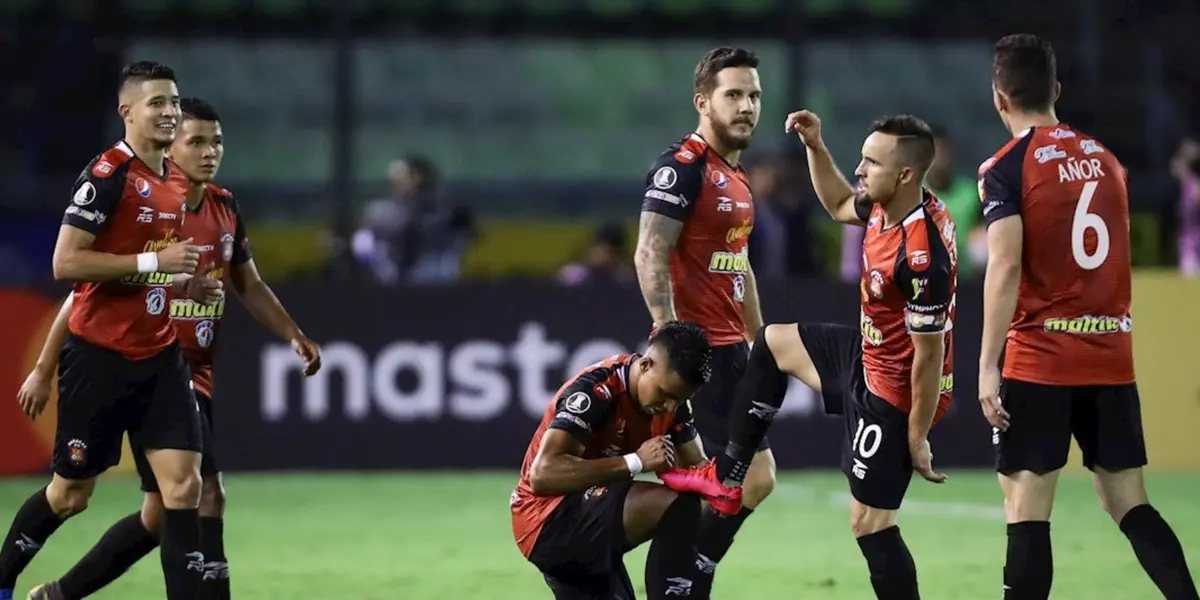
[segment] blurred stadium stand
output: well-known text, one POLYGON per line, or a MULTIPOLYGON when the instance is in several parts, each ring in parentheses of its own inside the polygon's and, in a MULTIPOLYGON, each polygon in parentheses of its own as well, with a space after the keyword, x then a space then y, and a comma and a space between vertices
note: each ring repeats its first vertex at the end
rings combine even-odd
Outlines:
POLYGON ((7 191, 0 203, 11 214, 54 213, 79 167, 120 132, 112 116, 113 74, 126 59, 154 59, 173 65, 180 74, 182 91, 210 98, 223 112, 229 146, 221 181, 238 192, 246 211, 260 229, 279 223, 295 225, 292 236, 264 230, 260 236, 323 251, 313 234, 347 234, 363 202, 384 192, 386 163, 405 153, 423 152, 446 174, 448 201, 469 206, 483 218, 483 233, 500 231, 485 247, 507 247, 541 223, 561 231, 564 222, 581 223, 568 238, 584 244, 593 221, 632 218, 644 170, 654 155, 695 126, 689 103, 691 69, 702 52, 720 41, 747 45, 763 57, 764 111, 754 150, 794 152, 797 146, 777 131, 788 109, 811 106, 826 116, 831 144, 842 166, 854 165, 863 129, 884 112, 912 112, 940 122, 956 137, 961 169, 969 170, 1003 142, 1005 134, 990 104, 990 43, 1003 34, 1026 29, 1050 37, 1059 52, 1064 90, 1060 111, 1064 119, 1103 138, 1131 168, 1139 264, 1160 264, 1160 212, 1174 189, 1164 167, 1172 147, 1193 117, 1199 75, 1193 62, 1198 38, 1182 25, 1198 13, 1188 1, 1138 2, 999 0, 940 2, 918 0, 121 0, 113 4, 11 0, 0 5, 0 48, 32 49, 6 65, 4 101, 13 124, 0 139, 0 175, 7 191), (524 229, 505 229, 515 219, 524 229))

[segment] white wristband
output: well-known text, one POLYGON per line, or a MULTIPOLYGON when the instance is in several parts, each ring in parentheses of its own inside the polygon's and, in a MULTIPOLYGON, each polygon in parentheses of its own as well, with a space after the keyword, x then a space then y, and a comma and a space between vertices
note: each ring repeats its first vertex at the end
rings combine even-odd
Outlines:
POLYGON ((629 471, 631 475, 637 475, 642 471, 643 467, 642 461, 640 459, 635 453, 630 453, 623 456, 629 471))
POLYGON ((137 269, 139 273, 154 273, 158 271, 158 258, 156 252, 144 252, 137 255, 137 269))

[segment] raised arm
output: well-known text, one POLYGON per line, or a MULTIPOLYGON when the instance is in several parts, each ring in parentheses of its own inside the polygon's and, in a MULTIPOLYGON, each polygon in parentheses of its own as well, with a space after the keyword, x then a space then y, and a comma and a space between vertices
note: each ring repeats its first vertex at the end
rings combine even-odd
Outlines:
POLYGON ((811 180, 818 198, 822 205, 834 220, 847 224, 864 225, 870 214, 870 206, 857 202, 857 197, 853 189, 836 165, 822 138, 820 118, 809 110, 790 113, 785 124, 785 132, 796 132, 806 147, 811 180))

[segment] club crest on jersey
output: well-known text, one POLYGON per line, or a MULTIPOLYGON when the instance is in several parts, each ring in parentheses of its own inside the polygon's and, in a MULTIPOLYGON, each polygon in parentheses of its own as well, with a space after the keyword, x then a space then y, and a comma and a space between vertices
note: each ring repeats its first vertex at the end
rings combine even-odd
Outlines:
POLYGON ((151 187, 149 182, 143 178, 139 177, 135 181, 135 189, 140 196, 144 198, 149 198, 151 194, 151 187))
POLYGON ((871 296, 876 299, 882 298, 884 294, 883 285, 884 287, 884 279, 881 271, 874 269, 869 272, 869 278, 868 289, 871 296))
POLYGON ((209 348, 213 341, 214 337, 214 322, 206 320, 198 323, 195 329, 195 335, 198 345, 202 348, 209 348))
POLYGON ((728 179, 722 171, 718 170, 713 170, 711 173, 711 179, 714 185, 719 189, 725 189, 728 184, 728 179))
POLYGON ((232 258, 234 249, 234 236, 228 232, 224 232, 220 239, 222 247, 222 255, 225 262, 229 262, 232 258))
POLYGON ((591 401, 589 396, 584 392, 577 392, 568 397, 563 406, 568 412, 576 414, 584 414, 590 407, 591 401))

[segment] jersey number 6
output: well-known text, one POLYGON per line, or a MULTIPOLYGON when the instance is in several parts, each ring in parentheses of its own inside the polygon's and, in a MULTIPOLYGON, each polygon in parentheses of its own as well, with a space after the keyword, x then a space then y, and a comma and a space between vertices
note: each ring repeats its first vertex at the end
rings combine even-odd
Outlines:
POLYGON ((1099 268, 1105 261, 1109 253, 1110 239, 1108 228, 1103 218, 1096 214, 1088 211, 1098 186, 1098 181, 1089 181, 1084 185, 1075 209, 1072 223, 1071 240, 1072 254, 1075 261, 1080 267, 1086 270, 1093 270, 1099 268), (1096 238, 1095 251, 1089 254, 1085 245, 1085 234, 1089 229, 1095 232, 1096 238))

